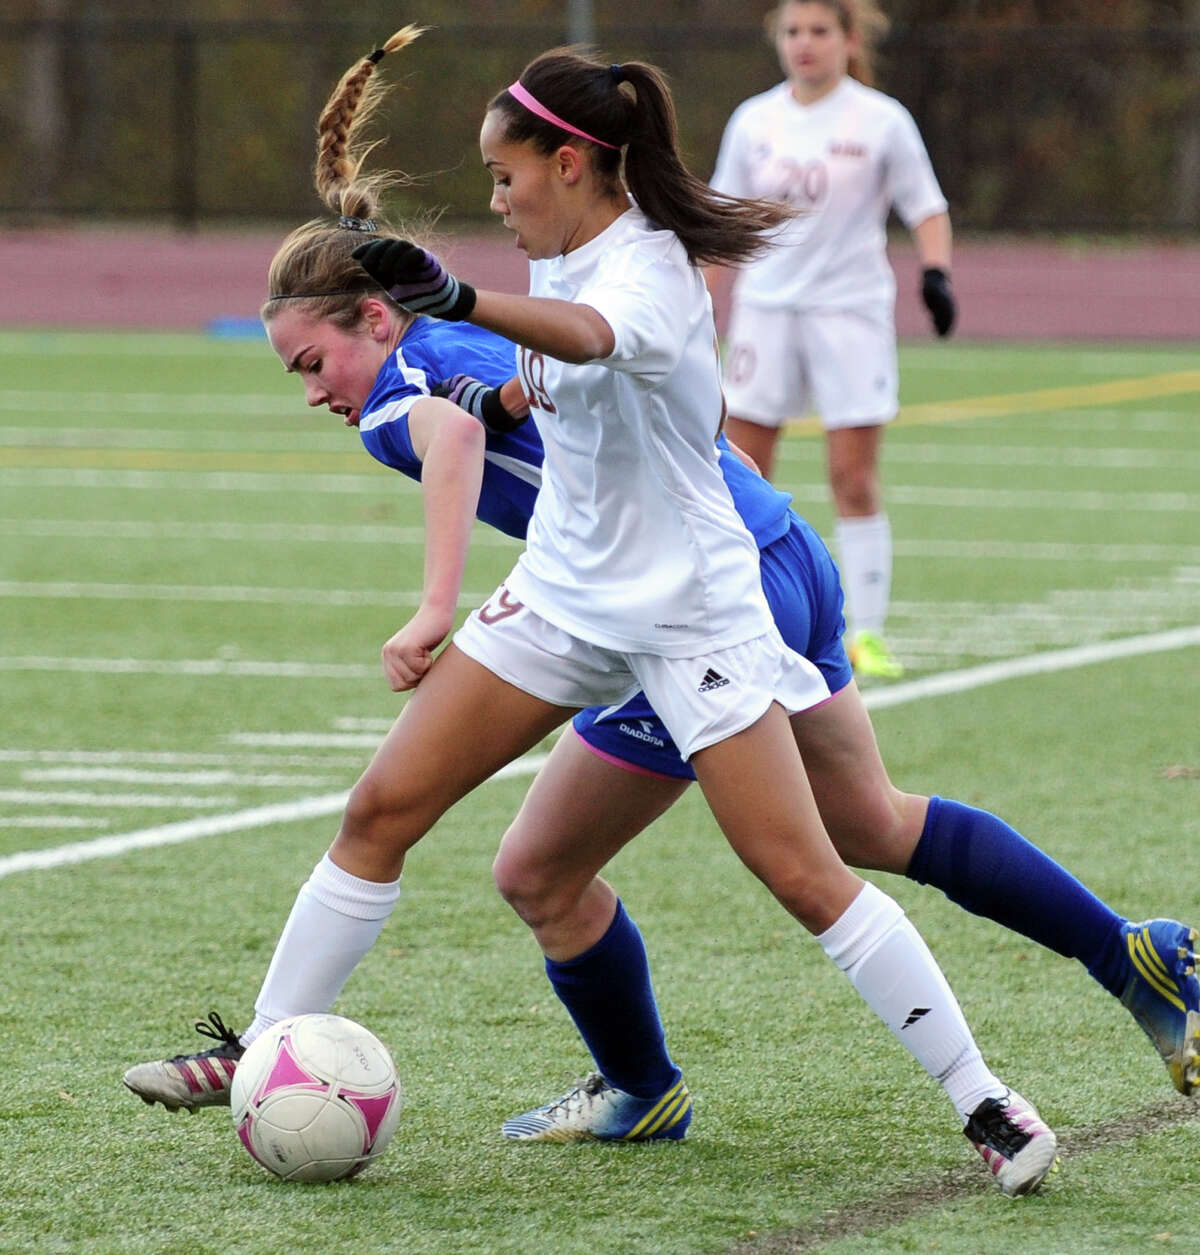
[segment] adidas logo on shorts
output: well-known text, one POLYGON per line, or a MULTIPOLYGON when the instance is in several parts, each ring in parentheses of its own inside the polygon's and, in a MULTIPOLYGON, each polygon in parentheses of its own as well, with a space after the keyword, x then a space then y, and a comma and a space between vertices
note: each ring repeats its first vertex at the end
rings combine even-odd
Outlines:
POLYGON ((702 693, 712 691, 726 685, 730 682, 727 678, 722 676, 710 667, 707 670, 699 686, 697 691, 702 693))

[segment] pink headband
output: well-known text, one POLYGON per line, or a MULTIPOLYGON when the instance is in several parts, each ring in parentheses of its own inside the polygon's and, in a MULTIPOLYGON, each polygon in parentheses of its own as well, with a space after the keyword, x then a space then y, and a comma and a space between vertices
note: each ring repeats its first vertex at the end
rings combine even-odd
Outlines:
POLYGON ((560 118, 543 105, 517 80, 507 90, 515 99, 529 111, 563 130, 580 137, 607 149, 616 149, 620 147, 599 139, 560 118))

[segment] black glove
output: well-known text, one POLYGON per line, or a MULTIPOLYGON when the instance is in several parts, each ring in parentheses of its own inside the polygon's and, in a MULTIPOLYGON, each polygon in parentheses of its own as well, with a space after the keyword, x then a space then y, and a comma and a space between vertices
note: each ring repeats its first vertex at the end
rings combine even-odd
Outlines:
POLYGON ((954 326, 957 310, 949 275, 946 271, 938 267, 929 266, 923 269, 921 293, 922 299, 930 314, 932 322, 938 336, 943 337, 948 336, 954 326))
POLYGON ((352 256, 388 293, 395 302, 413 313, 430 315, 441 319, 455 321, 468 318, 474 307, 476 298, 475 288, 457 279, 443 268, 436 257, 409 241, 396 238, 380 238, 361 245, 353 251, 352 256))
POLYGON ((488 431, 499 434, 504 434, 513 431, 527 420, 528 416, 516 417, 507 411, 500 398, 500 389, 491 387, 469 375, 459 374, 434 385, 430 391, 433 396, 446 398, 462 408, 479 420, 488 431))

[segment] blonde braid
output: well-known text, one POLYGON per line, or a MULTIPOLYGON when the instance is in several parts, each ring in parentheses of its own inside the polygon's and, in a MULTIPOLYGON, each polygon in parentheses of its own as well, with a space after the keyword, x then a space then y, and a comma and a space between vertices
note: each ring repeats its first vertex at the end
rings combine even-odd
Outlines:
POLYGON ((269 322, 285 303, 300 299, 318 318, 326 318, 344 327, 354 327, 361 315, 361 302, 366 295, 382 295, 379 287, 350 255, 365 233, 392 233, 380 217, 383 193, 402 179, 394 174, 362 175, 361 169, 374 144, 361 144, 362 129, 386 94, 386 88, 375 79, 376 66, 383 56, 407 46, 423 33, 423 28, 409 24, 392 35, 380 48, 355 63, 340 79, 321 111, 317 125, 317 154, 314 166, 314 186, 322 202, 338 220, 314 219, 291 232, 274 255, 268 275, 269 295, 260 312, 264 322, 269 322))
POLYGON ((385 175, 359 179, 361 167, 374 145, 356 145, 356 140, 384 97, 386 90, 375 78, 376 65, 383 56, 407 46, 422 34, 424 29, 411 24, 395 33, 379 48, 346 71, 325 104, 317 121, 318 146, 314 172, 316 190, 324 204, 335 214, 371 219, 378 212, 381 191, 390 181, 385 175))

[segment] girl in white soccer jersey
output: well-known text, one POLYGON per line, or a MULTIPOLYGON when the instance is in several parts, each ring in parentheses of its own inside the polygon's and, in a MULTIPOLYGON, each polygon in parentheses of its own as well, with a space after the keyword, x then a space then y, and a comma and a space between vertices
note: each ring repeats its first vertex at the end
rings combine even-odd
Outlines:
POLYGON ((736 279, 725 347, 729 437, 755 459, 764 475, 771 478, 780 424, 815 408, 825 427, 837 549, 847 598, 848 640, 857 675, 895 679, 903 670, 883 639, 892 575, 892 539, 878 467, 883 428, 898 412, 898 376, 894 314, 895 280, 886 255, 886 221, 893 206, 912 234, 923 271, 922 292, 939 336, 949 334, 956 312, 949 282, 951 231, 947 208, 916 126, 904 106, 870 87, 870 43, 885 22, 868 0, 785 0, 771 18, 786 81, 738 106, 724 133, 711 186, 730 195, 768 197, 800 211, 778 234, 774 247, 742 266, 736 279))
MULTIPOLYGON (((508 1121, 504 1133, 515 1138, 681 1136, 690 1118, 690 1098, 666 1049, 639 932, 598 873, 611 856, 675 800, 692 774, 653 708, 640 695, 618 709, 583 711, 557 747, 506 838, 496 868, 500 887, 532 926, 547 955, 547 975, 577 1023, 604 1076, 545 1109, 508 1121)), ((385 645, 385 663, 394 688, 406 688, 403 658, 445 635, 457 596, 466 542, 457 525, 473 514, 516 536, 523 536, 540 476, 542 446, 533 423, 516 429, 495 396, 465 379, 452 390, 493 428, 486 433, 457 409, 429 397, 434 381, 464 369, 499 383, 511 368, 512 344, 464 323, 441 323, 403 313, 348 259, 363 219, 348 216, 340 228, 321 221, 294 233, 275 260, 266 315, 272 341, 284 363, 301 375, 310 404, 325 405, 359 427, 365 445, 380 461, 423 481, 430 522, 425 599, 413 620, 385 645)), ((813 660, 836 698, 792 720, 820 806, 836 839, 864 864, 909 874, 940 887, 965 905, 1079 959, 1115 993, 1137 988, 1131 1010, 1163 1000, 1119 962, 1124 938, 1169 925, 1130 926, 995 817, 951 801, 900 794, 887 780, 840 644, 841 618, 836 572, 816 533, 787 509, 787 500, 724 450, 720 465, 737 509, 761 549, 762 583, 775 618, 790 643, 813 660), (1040 890, 1016 897, 997 888, 995 858, 1040 890)), ((216 1019, 204 1030, 225 1038, 217 1048, 131 1068, 125 1082, 146 1100, 190 1107, 228 1102, 228 1080, 242 1047, 275 1018, 330 1007, 357 961, 367 952, 395 902, 399 884, 344 872, 341 847, 356 828, 348 816, 338 843, 301 892, 257 1001, 255 1022, 240 1039, 216 1019)), ((318 164, 318 183, 335 212, 374 210, 374 200, 347 174, 346 135, 322 147, 331 170, 318 164)), ((401 811, 424 791, 403 759, 381 754, 376 767, 392 776, 376 805, 401 811)), ((340 122, 375 62, 369 59, 335 92, 340 122)), ((417 834, 397 834, 394 875, 417 834)), ((370 798, 358 798, 359 828, 370 818, 370 798)), ((1195 1005, 1195 977, 1178 988, 1195 1005)), ((974 1122, 968 1129, 987 1147, 987 1134, 974 1122)), ((1163 1030, 1178 1045, 1177 1026, 1163 1030)))

